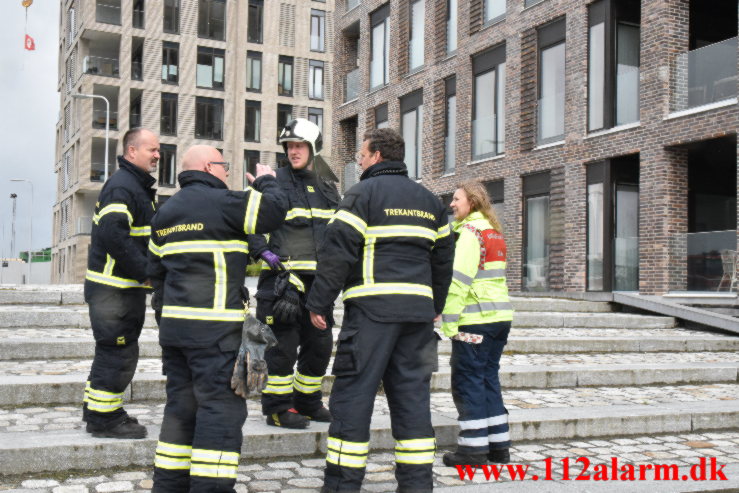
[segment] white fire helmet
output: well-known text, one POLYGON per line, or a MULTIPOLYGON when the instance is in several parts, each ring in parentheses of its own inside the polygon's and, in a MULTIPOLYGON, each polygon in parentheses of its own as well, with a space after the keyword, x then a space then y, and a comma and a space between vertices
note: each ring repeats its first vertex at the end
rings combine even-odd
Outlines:
POLYGON ((286 125, 283 129, 280 135, 279 141, 282 145, 285 153, 287 154, 287 142, 304 142, 308 143, 311 149, 311 158, 315 157, 322 149, 322 135, 318 126, 306 119, 300 118, 296 118, 286 125))

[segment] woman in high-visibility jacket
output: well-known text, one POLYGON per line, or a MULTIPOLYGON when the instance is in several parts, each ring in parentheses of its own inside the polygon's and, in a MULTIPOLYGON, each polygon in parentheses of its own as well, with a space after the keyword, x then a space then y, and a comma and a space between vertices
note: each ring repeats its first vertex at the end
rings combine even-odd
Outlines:
POLYGON ((442 461, 448 466, 471 464, 484 464, 488 462, 508 463, 510 442, 507 410, 503 403, 498 372, 500 360, 510 330, 513 313, 506 284, 506 246, 500 225, 485 188, 479 181, 469 181, 460 185, 454 194, 451 204, 455 219, 452 225, 457 237, 453 269, 453 278, 442 315, 442 332, 453 340, 451 361, 453 398, 459 414, 459 431, 457 451, 445 454, 442 461))

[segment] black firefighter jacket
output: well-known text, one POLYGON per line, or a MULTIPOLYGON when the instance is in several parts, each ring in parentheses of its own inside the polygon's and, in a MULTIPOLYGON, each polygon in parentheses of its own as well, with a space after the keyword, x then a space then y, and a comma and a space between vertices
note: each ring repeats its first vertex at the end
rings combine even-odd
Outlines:
POLYGON ((95 208, 88 259, 88 269, 86 273, 86 282, 89 288, 99 284, 120 288, 135 288, 142 287, 141 282, 146 281, 146 259, 150 230, 150 224, 155 211, 154 201, 155 191, 152 186, 157 180, 119 155, 119 168, 104 185, 95 208))
POLYGON ((429 322, 442 311, 452 275, 454 244, 444 206, 431 192, 408 177, 406 165, 400 162, 383 161, 369 168, 362 174, 360 182, 347 192, 327 229, 323 247, 319 254, 319 266, 306 306, 312 312, 327 316, 332 303, 343 287, 343 299, 345 303, 358 306, 370 319, 380 322, 429 322))
POLYGON ((161 290, 163 303, 159 332, 160 345, 166 346, 200 348, 213 346, 225 339, 229 350, 237 348, 245 313, 244 305, 245 295, 244 282, 248 260, 247 234, 270 232, 282 224, 286 210, 284 198, 274 178, 269 176, 257 179, 251 188, 245 191, 230 191, 220 179, 204 172, 191 170, 182 172, 178 178, 181 189, 161 207, 152 221, 152 234, 149 246, 149 261, 148 272, 155 290, 161 290))

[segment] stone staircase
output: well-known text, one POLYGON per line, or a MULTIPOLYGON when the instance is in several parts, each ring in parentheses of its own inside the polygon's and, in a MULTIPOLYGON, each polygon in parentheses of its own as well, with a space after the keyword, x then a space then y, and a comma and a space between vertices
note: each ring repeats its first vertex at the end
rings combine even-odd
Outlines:
MULTIPOLYGON (((501 376, 514 444, 618 437, 711 432, 739 429, 739 337, 681 329, 671 317, 617 313, 609 303, 533 298, 513 298, 516 318, 501 364, 501 376)), ((121 469, 151 465, 163 409, 164 386, 154 321, 150 313, 141 340, 141 356, 138 371, 126 395, 126 409, 149 428, 149 438, 142 440, 95 439, 84 432, 81 421, 80 401, 94 346, 79 285, 36 289, 0 289, 0 476, 20 477, 45 471, 121 469)), ((319 456, 325 452, 326 424, 314 423, 306 430, 281 430, 265 426, 257 399, 249 399, 242 461, 319 456)), ((456 412, 450 395, 449 342, 439 343, 439 370, 432 378, 432 410, 439 448, 452 447, 456 440, 456 412)), ((372 450, 393 449, 389 415, 384 395, 378 396, 372 423, 372 450)), ((326 378, 323 389, 330 393, 332 378, 326 378)), ((340 325, 343 312, 338 308, 334 316, 340 325)))

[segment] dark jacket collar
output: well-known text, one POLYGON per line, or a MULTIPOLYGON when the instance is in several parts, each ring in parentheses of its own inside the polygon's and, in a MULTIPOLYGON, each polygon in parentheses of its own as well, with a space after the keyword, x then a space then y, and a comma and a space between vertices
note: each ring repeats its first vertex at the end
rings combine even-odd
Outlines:
POLYGON ((402 162, 396 161, 381 161, 365 170, 360 177, 360 181, 369 178, 380 175, 395 175, 408 176, 407 166, 402 162))
POLYGON ((127 171, 132 174, 137 178, 144 188, 150 188, 156 183, 156 179, 149 174, 144 171, 127 160, 126 160, 122 155, 118 157, 119 168, 127 171))
POLYGON ((213 188, 227 189, 228 188, 226 184, 218 178, 206 172, 195 170, 182 171, 178 176, 178 180, 181 188, 197 184, 201 184, 213 188))

